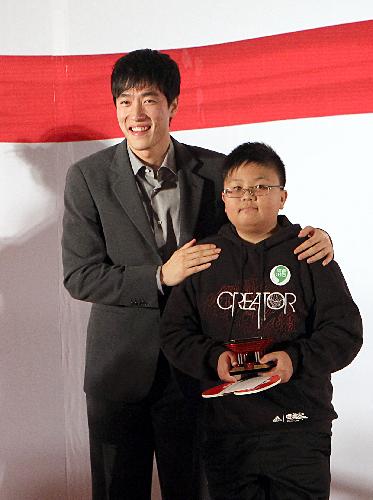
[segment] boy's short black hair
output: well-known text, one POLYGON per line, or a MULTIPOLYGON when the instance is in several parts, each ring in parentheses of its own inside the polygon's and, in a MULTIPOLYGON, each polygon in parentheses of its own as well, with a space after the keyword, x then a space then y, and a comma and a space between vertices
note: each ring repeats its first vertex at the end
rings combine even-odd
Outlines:
POLYGON ((264 143, 256 142, 246 142, 235 148, 226 158, 223 167, 223 178, 224 180, 235 170, 239 167, 244 164, 254 163, 274 169, 278 175, 281 185, 285 187, 286 179, 286 175, 284 163, 275 151, 271 147, 264 143))
POLYGON ((123 91, 132 88, 140 88, 145 85, 156 86, 165 96, 169 106, 180 93, 180 73, 177 63, 168 55, 152 49, 139 49, 131 52, 117 60, 113 68, 111 78, 111 87, 114 104, 123 91))

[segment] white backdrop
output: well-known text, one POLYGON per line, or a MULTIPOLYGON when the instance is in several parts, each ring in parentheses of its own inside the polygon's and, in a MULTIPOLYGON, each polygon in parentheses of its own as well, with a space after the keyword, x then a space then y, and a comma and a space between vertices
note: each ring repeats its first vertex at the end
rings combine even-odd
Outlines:
MULTIPOLYGON (((90 494, 86 421, 82 384, 84 360, 85 327, 89 306, 70 299, 61 286, 60 226, 64 180, 68 166, 79 158, 119 141, 120 137, 107 141, 83 141, 71 143, 26 144, 0 143, 0 498, 6 500, 88 499, 90 494)), ((369 381, 372 377, 373 341, 369 334, 373 327, 373 267, 370 262, 372 245, 372 202, 373 184, 371 146, 373 114, 360 114, 281 121, 198 130, 178 131, 174 135, 178 140, 226 152, 245 140, 266 141, 277 150, 287 166, 289 198, 285 212, 292 221, 322 227, 332 235, 336 255, 362 314, 365 328, 365 345, 352 366, 332 376, 335 389, 334 403, 340 418, 334 423, 332 465, 333 485, 332 500, 373 499, 373 432, 371 423, 373 403, 369 381)), ((2 0, 0 7, 0 55, 52 55, 121 53, 144 47, 162 49, 198 46, 259 37, 357 21, 372 19, 373 7, 371 0, 322 0, 311 2, 305 0, 191 1, 186 3, 168 0, 129 2, 110 0, 105 2, 36 0, 32 2, 2 0)), ((95 106, 94 96, 87 95, 86 106, 95 106)), ((154 487, 154 500, 159 498, 158 488, 154 487)), ((16 82, 27 87, 27 75, 24 82, 16 82)))

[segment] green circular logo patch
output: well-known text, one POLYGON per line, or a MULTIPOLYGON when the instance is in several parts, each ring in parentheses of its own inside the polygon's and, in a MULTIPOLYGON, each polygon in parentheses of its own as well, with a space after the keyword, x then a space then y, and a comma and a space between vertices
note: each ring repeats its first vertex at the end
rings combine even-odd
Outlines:
POLYGON ((278 265, 273 268, 272 269, 270 273, 270 278, 273 283, 279 286, 282 286, 286 284, 290 281, 291 274, 289 269, 286 266, 282 265, 278 265))

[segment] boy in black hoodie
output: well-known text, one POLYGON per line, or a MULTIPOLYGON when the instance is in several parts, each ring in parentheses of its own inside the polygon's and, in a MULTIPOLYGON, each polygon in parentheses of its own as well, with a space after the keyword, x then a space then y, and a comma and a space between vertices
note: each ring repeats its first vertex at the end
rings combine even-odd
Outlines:
POLYGON ((232 395, 204 400, 204 422, 205 432, 204 453, 210 493, 213 500, 283 499, 329 499, 330 481, 330 441, 332 420, 337 417, 332 405, 331 373, 341 369, 352 361, 362 345, 362 326, 359 311, 352 299, 340 269, 335 261, 325 267, 318 263, 309 265, 298 260, 293 252, 298 243, 299 225, 292 224, 283 216, 278 216, 286 201, 284 163, 268 145, 260 143, 245 143, 233 150, 225 160, 223 201, 230 224, 224 225, 217 235, 208 240, 222 249, 220 258, 202 273, 195 274, 174 288, 163 316, 162 327, 162 346, 167 357, 176 368, 200 381, 202 390, 216 385, 220 380, 227 382, 236 380, 229 372, 237 365, 237 356, 223 345, 229 340, 256 337, 271 338, 274 342, 269 353, 265 354, 260 361, 275 364, 266 375, 276 374, 281 377, 281 384, 266 391, 243 397, 232 395))

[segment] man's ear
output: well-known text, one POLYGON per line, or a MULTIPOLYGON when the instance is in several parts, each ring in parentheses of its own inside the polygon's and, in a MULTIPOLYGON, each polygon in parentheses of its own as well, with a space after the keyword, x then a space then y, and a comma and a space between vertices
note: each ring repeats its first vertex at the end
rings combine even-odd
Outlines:
POLYGON ((169 107, 170 113, 170 118, 172 118, 176 113, 178 109, 179 98, 177 96, 171 103, 169 107))

